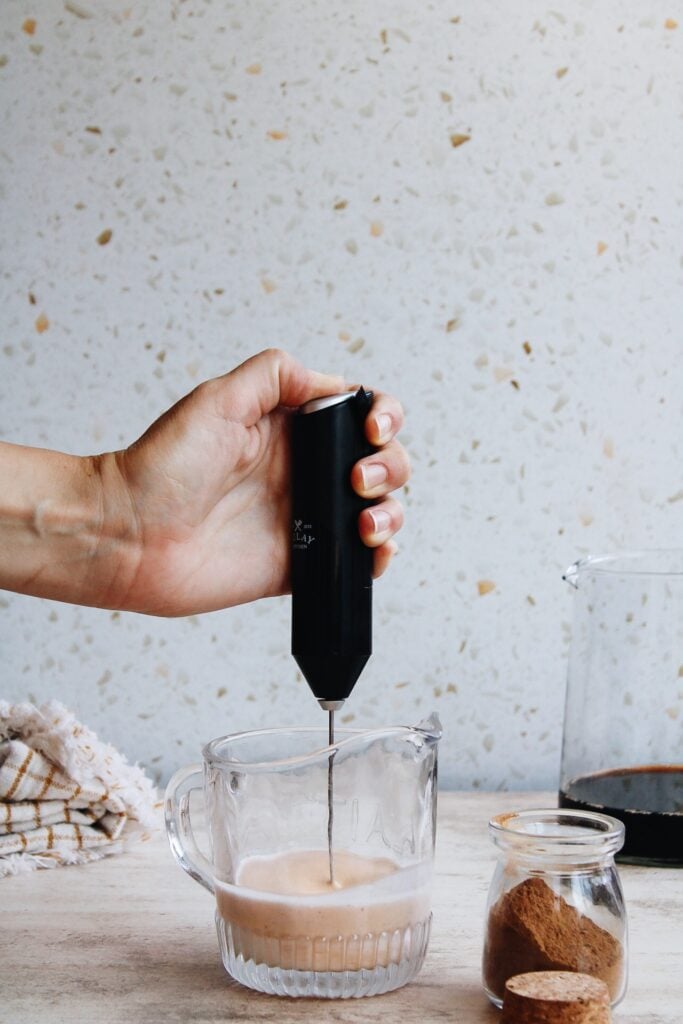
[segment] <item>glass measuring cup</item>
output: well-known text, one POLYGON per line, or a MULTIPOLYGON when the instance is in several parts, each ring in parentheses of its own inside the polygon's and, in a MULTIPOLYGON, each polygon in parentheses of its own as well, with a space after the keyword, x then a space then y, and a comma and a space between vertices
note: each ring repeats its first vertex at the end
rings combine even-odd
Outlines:
POLYGON ((418 726, 341 732, 333 746, 326 746, 326 730, 306 728, 262 730, 215 739, 203 749, 203 764, 179 770, 169 783, 165 803, 166 825, 172 850, 180 866, 215 895, 217 932, 224 966, 235 979, 258 991, 296 996, 345 997, 377 994, 403 986, 417 974, 426 955, 431 921, 431 887, 436 817, 437 750, 442 728, 436 715, 418 726), (190 792, 203 788, 211 854, 206 858, 195 843, 190 816, 190 792), (330 755, 334 758, 334 848, 336 886, 330 886, 327 840, 327 781, 330 755))
POLYGON ((683 550, 663 550, 634 552, 579 560, 564 575, 574 589, 574 619, 567 683, 560 790, 560 806, 605 813, 621 820, 626 826, 625 844, 619 859, 651 864, 683 864, 683 550))

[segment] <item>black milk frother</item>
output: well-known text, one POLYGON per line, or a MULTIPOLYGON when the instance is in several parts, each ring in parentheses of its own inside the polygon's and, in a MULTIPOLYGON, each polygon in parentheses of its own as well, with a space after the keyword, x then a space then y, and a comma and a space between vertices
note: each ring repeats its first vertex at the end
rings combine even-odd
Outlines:
MULTIPOLYGON (((292 653, 312 691, 328 715, 330 745, 334 744, 334 712, 344 704, 372 652, 372 576, 373 552, 361 540, 358 530, 358 514, 374 502, 359 497, 352 488, 350 477, 353 464, 374 450, 365 437, 365 419, 372 402, 372 392, 360 390, 311 400, 294 413, 292 425, 292 507, 293 523, 291 569, 292 599, 292 653)), ((328 766, 328 843, 331 884, 334 880, 332 848, 333 805, 333 753, 328 766)))

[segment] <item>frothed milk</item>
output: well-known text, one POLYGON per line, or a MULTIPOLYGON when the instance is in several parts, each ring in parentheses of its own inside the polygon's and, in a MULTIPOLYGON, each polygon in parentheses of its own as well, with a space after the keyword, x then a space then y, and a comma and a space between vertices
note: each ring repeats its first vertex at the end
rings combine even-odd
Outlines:
POLYGON ((334 851, 335 885, 330 885, 328 850, 305 850, 245 859, 240 866, 235 885, 215 884, 218 909, 236 956, 271 966, 307 971, 333 971, 369 969, 398 962, 408 954, 414 941, 421 941, 430 917, 430 869, 425 864, 402 869, 390 858, 368 857, 345 851, 334 851))

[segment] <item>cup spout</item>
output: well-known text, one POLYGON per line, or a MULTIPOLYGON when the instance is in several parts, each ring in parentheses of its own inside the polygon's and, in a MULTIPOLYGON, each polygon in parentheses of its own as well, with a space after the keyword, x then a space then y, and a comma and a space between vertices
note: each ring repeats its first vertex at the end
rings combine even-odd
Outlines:
POLYGON ((425 740, 434 744, 438 743, 442 737, 443 733, 443 728, 438 713, 432 712, 428 717, 422 720, 414 727, 416 732, 421 733, 425 740))
POLYGON ((579 583, 579 576, 582 563, 580 560, 573 563, 565 572, 562 577, 564 581, 571 585, 574 589, 578 589, 579 583))

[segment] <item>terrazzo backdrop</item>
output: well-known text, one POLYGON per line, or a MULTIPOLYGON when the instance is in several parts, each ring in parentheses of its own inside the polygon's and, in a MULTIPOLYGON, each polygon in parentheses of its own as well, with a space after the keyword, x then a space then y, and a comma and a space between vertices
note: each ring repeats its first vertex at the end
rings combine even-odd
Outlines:
MULTIPOLYGON (((436 708, 445 727, 440 774, 446 786, 494 788, 553 787, 557 780, 572 601, 560 573, 580 554, 682 543, 683 19, 673 2, 558 0, 551 9, 539 3, 288 0, 145 2, 103 0, 5 0, 0 17, 2 232, 0 375, 0 438, 84 454, 125 446, 180 395, 266 346, 279 344, 314 366, 400 395, 408 416, 403 438, 413 462, 400 555, 375 590, 375 653, 342 716, 355 726, 415 722, 436 708)), ((189 619, 167 621, 3 594, 0 600, 1 696, 11 699, 57 697, 160 780, 198 755, 201 743, 220 733, 280 723, 324 723, 289 654, 289 603, 286 598, 189 619)))

